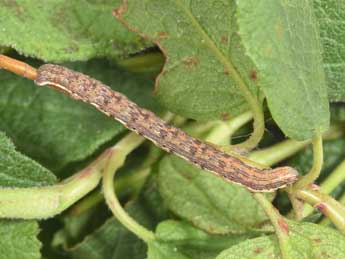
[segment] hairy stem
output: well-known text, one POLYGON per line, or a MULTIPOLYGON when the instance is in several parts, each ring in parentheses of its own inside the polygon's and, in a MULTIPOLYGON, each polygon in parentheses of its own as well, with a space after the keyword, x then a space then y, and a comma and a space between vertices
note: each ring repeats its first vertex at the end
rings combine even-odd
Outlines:
POLYGON ((6 218, 36 219, 52 217, 60 213, 91 191, 97 186, 101 178, 101 171, 110 152, 105 151, 97 160, 87 167, 71 177, 56 185, 43 187, 21 188, 0 188, 0 218, 6 218))
POLYGON ((267 200, 263 194, 259 193, 254 193, 253 196, 264 210, 266 214, 269 218, 275 230, 279 243, 279 245, 281 253, 283 259, 290 259, 291 257, 289 251, 290 249, 291 251, 291 246, 289 243, 289 228, 287 223, 285 219, 280 214, 276 208, 267 200))
MULTIPOLYGON (((131 189, 131 195, 138 193, 151 171, 151 167, 154 162, 159 158, 163 151, 155 146, 152 145, 147 156, 141 165, 136 169, 133 170, 135 171, 133 174, 127 175, 115 180, 114 183, 116 194, 117 192, 119 196, 125 190, 131 189)), ((103 201, 104 197, 102 193, 96 192, 86 197, 73 207, 70 211, 71 214, 78 215, 83 213, 103 201)), ((176 118, 173 114, 169 112, 163 117, 165 121, 170 121, 176 125, 182 125, 185 121, 180 118, 176 118)))
MULTIPOLYGON (((230 141, 232 135, 240 128, 251 120, 253 116, 252 112, 248 111, 234 118, 227 121, 221 121, 208 135, 205 140, 209 142, 214 143, 221 145, 229 145, 229 139, 230 141)), ((231 145, 229 148, 232 149, 231 145)))
POLYGON ((316 191, 308 190, 296 190, 294 193, 295 197, 304 201, 310 204, 319 210, 323 214, 332 221, 337 228, 345 235, 345 208, 337 201, 328 195, 316 191))
POLYGON ((245 141, 239 144, 234 145, 234 148, 244 149, 246 150, 250 150, 254 149, 258 145, 262 138, 264 134, 265 126, 264 114, 262 109, 262 105, 260 102, 256 100, 257 101, 251 101, 250 104, 251 107, 254 120, 253 125, 254 130, 253 131, 249 138, 245 141))
MULTIPOLYGON (((321 189, 324 194, 329 194, 340 184, 345 181, 345 173, 344 175, 345 167, 345 160, 339 164, 334 171, 331 172, 325 181, 322 182, 320 186, 321 189)), ((305 204, 303 208, 303 212, 302 217, 306 217, 310 215, 312 213, 313 209, 312 207, 307 204, 305 204)))
POLYGON ((109 207, 113 213, 116 218, 128 229, 139 237, 147 243, 155 238, 154 233, 145 228, 139 224, 132 218, 128 214, 122 207, 114 192, 114 183, 113 179, 118 168, 122 166, 128 153, 129 153, 136 147, 142 143, 143 138, 133 133, 131 133, 124 138, 116 145, 111 149, 111 154, 108 159, 107 164, 104 170, 103 179, 103 187, 105 199, 109 207))
MULTIPOLYGON (((114 181, 115 193, 119 193, 119 197, 126 196, 130 195, 131 196, 137 193, 141 188, 151 171, 151 168, 136 170, 135 173, 122 177, 114 181)), ((104 201, 104 195, 100 192, 95 192, 90 195, 86 197, 72 207, 69 211, 70 215, 76 216, 80 215, 84 213, 98 204, 104 201)))
POLYGON ((329 194, 340 184, 345 181, 345 160, 343 160, 329 175, 326 180, 322 182, 320 186, 323 192, 329 194))
POLYGON ((252 160, 258 163, 261 163, 267 165, 273 165, 295 154, 302 149, 307 146, 310 142, 311 141, 300 141, 290 140, 286 140, 279 143, 269 147, 256 151, 251 152, 248 157, 252 160))
MULTIPOLYGON (((285 140, 279 143, 263 149, 256 151, 251 152, 248 157, 255 162, 269 166, 276 164, 290 157, 298 152, 308 145, 311 141, 310 140, 306 141, 285 140)), ((324 140, 333 139, 338 137, 342 135, 343 131, 341 127, 336 126, 332 126, 327 132, 325 132, 323 136, 324 140)))
POLYGON ((314 138, 312 142, 313 148, 313 165, 311 169, 306 175, 301 177, 299 181, 295 184, 293 188, 296 190, 299 189, 304 189, 315 182, 316 179, 318 178, 322 168, 323 162, 323 149, 322 138, 321 134, 317 134, 314 138))
POLYGON ((296 220, 301 220, 303 217, 303 213, 304 207, 302 202, 298 199, 296 195, 296 191, 305 189, 306 190, 311 187, 311 186, 319 176, 322 168, 323 162, 323 152, 322 137, 319 133, 312 139, 313 155, 313 165, 309 172, 305 175, 300 178, 294 185, 289 187, 288 190, 289 198, 291 201, 296 220))
POLYGON ((159 52, 150 52, 148 53, 134 56, 121 60, 117 61, 118 65, 122 67, 131 72, 138 73, 152 73, 153 75, 159 72, 161 69, 164 63, 164 56, 159 52))
MULTIPOLYGON (((343 206, 345 206, 345 192, 338 200, 339 203, 343 206)), ((330 222, 329 218, 326 218, 326 217, 322 219, 319 224, 326 225, 330 224, 330 222)))

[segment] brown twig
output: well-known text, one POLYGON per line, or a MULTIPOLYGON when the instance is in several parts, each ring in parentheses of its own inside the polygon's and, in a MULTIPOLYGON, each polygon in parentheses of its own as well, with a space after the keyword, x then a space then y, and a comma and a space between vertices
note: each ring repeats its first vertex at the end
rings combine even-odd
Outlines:
POLYGON ((35 80, 37 76, 37 70, 34 68, 25 63, 15 59, 0 54, 0 68, 7 70, 16 74, 23 77, 33 80, 35 80))

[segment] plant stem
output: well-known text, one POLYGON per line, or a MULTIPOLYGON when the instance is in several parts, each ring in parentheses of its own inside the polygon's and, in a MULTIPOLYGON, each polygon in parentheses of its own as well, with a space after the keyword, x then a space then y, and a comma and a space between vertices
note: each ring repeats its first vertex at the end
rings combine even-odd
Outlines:
POLYGON ((334 223, 335 226, 345 235, 345 208, 337 201, 328 195, 316 191, 308 190, 296 190, 294 193, 295 197, 304 201, 310 204, 316 208, 334 223))
MULTIPOLYGON (((294 154, 304 147, 308 145, 310 141, 299 142, 291 140, 287 140, 282 142, 268 148, 258 151, 251 152, 249 155, 250 159, 261 164, 268 165, 270 166, 281 161, 294 154)), ((330 206, 330 209, 328 210, 326 215, 330 217, 331 221, 342 231, 345 231, 345 226, 344 228, 343 222, 345 218, 345 214, 342 212, 345 210, 343 206, 335 200, 325 194, 321 194, 318 192, 306 190, 298 190, 293 196, 306 202, 312 205, 315 205, 324 201, 325 206, 330 206)), ((326 190, 332 189, 343 179, 343 175, 339 176, 338 172, 343 171, 344 161, 331 175, 336 174, 330 178, 325 184, 326 190)), ((331 139, 339 137, 343 134, 341 127, 334 126, 336 127, 331 127, 331 129, 324 134, 324 139, 331 139)), ((295 205, 300 206, 297 201, 295 205)), ((344 204, 345 202, 345 194, 344 196, 344 204)))
POLYGON ((305 175, 300 178, 294 185, 287 188, 287 190, 295 215, 295 220, 300 220, 303 218, 304 208, 303 204, 296 196, 296 191, 299 190, 308 189, 315 181, 319 176, 322 168, 323 162, 323 151, 322 138, 321 134, 317 134, 312 140, 313 154, 313 165, 309 172, 305 175))
MULTIPOLYGON (((130 188, 133 195, 139 191, 144 183, 147 177, 150 173, 152 164, 159 158, 163 151, 155 146, 152 145, 147 156, 143 162, 138 169, 134 169, 135 173, 121 177, 121 178, 114 180, 115 192, 120 194, 126 189, 130 188)), ((103 193, 97 192, 86 197, 73 207, 69 212, 74 215, 79 215, 90 209, 98 204, 104 200, 103 193)), ((168 112, 163 118, 166 121, 171 121, 175 124, 182 124, 186 121, 179 118, 178 117, 178 121, 175 120, 176 118, 173 114, 168 112)))
POLYGON ((112 151, 111 155, 110 155, 103 173, 103 188, 105 199, 109 207, 117 219, 128 229, 139 237, 146 242, 152 241, 155 238, 154 233, 145 228, 132 219, 122 207, 114 192, 114 184, 113 180, 117 169, 121 167, 124 163, 127 154, 131 152, 134 148, 141 144, 144 139, 140 136, 133 133, 130 133, 111 149, 112 151))
MULTIPOLYGON (((345 167, 345 160, 339 164, 334 171, 331 172, 325 181, 322 182, 320 186, 321 189, 324 194, 329 194, 341 183, 345 181, 345 173, 344 175, 345 167)), ((302 217, 306 217, 310 215, 312 213, 313 209, 312 207, 307 204, 305 204, 303 208, 303 212, 302 217)))
MULTIPOLYGON (((325 218, 322 219, 322 220, 318 223, 322 225, 326 225, 330 224, 330 220, 329 219, 325 217, 325 218)), ((345 193, 339 198, 338 202, 342 205, 344 206, 345 204, 345 193)))
POLYGON ((34 68, 25 63, 15 59, 0 54, 0 68, 10 71, 20 76, 33 80, 35 80, 37 76, 37 70, 34 68))
POLYGON ((121 60, 117 62, 119 66, 120 66, 131 72, 138 73, 150 73, 159 72, 164 63, 164 56, 159 52, 150 52, 143 55, 138 55, 125 59, 121 60))
POLYGON ((282 161, 287 158, 293 155, 305 147, 311 142, 309 141, 304 141, 286 140, 279 143, 264 149, 256 151, 251 152, 248 157, 255 162, 271 166, 282 161))
POLYGON ((290 249, 291 251, 291 246, 289 242, 289 229, 288 225, 286 221, 280 214, 276 208, 267 200, 263 194, 259 193, 254 193, 253 196, 264 210, 266 214, 269 218, 275 230, 279 243, 281 254, 283 259, 290 259, 291 257, 289 251, 290 249))
MULTIPOLYGON (((236 117, 227 121, 221 121, 208 135, 205 140, 209 142, 221 145, 229 145, 229 141, 234 133, 245 124, 250 121, 253 117, 252 112, 248 111, 248 112, 243 113, 236 117)), ((232 149, 231 145, 230 148, 232 149)))
POLYGON ((345 160, 343 160, 329 175, 326 180, 322 182, 320 186, 323 192, 329 194, 341 183, 345 181, 345 160))
MULTIPOLYGON (((114 181, 115 191, 121 195, 124 191, 126 189, 130 188, 133 195, 139 191, 141 187, 144 183, 147 177, 151 171, 151 167, 154 162, 158 159, 162 152, 162 150, 157 148, 157 146, 150 146, 150 150, 148 155, 138 169, 134 169, 135 173, 124 176, 114 181)), ((70 213, 74 215, 79 215, 83 213, 91 208, 95 206, 104 200, 103 193, 97 192, 86 197, 77 204, 71 208, 70 213)))
MULTIPOLYGON (((137 193, 147 178, 151 171, 151 168, 142 169, 138 170, 133 174, 127 175, 115 180, 114 183, 116 193, 118 193, 122 196, 126 195, 134 195, 134 193, 137 193)), ((104 201, 104 195, 100 192, 95 192, 90 195, 86 197, 72 207, 69 211, 70 215, 76 216, 80 215, 84 213, 98 204, 104 201)))
POLYGON ((90 165, 73 176, 58 184, 52 186, 25 188, 0 188, 0 218, 6 218, 36 219, 52 217, 60 213, 91 191, 97 186, 101 178, 101 169, 104 165, 109 152, 105 151, 99 158, 90 165))
MULTIPOLYGON (((270 166, 280 162, 293 155, 305 147, 312 141, 304 141, 286 140, 279 143, 269 147, 256 151, 251 152, 248 156, 248 158, 258 163, 270 166)), ((333 126, 326 132, 325 132, 323 136, 325 140, 337 138, 343 134, 343 129, 337 126, 333 126)))
POLYGON ((252 109, 252 112, 254 120, 253 125, 253 131, 249 138, 243 142, 239 144, 233 145, 234 148, 244 149, 249 151, 253 149, 258 145, 262 138, 264 134, 265 127, 264 114, 262 109, 262 105, 257 99, 253 97, 251 98, 256 100, 254 101, 250 101, 250 103, 248 98, 247 101, 249 102, 252 109))
POLYGON ((323 162, 323 154, 322 135, 318 134, 313 138, 312 142, 313 148, 313 165, 310 171, 305 175, 300 178, 300 179, 293 187, 295 190, 300 189, 304 189, 315 182, 316 179, 318 178, 322 168, 323 162))

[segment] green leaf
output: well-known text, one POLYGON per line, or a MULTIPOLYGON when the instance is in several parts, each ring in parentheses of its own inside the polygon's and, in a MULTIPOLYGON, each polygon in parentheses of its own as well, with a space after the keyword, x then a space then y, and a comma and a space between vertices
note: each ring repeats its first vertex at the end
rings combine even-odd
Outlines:
POLYGON ((184 222, 180 222, 171 220, 167 220, 160 223, 157 227, 156 232, 156 236, 160 243, 171 246, 174 249, 188 257, 197 259, 201 258, 206 259, 212 259, 223 250, 254 236, 253 234, 232 235, 212 235, 194 227, 184 222))
MULTIPOLYGON (((310 223, 297 223, 289 222, 289 244, 293 249, 289 251, 291 258, 324 258, 341 259, 345 257, 345 237, 335 230, 325 227, 310 223)), ((230 249, 226 250, 216 257, 216 259, 263 258, 281 258, 278 242, 275 236, 266 236, 248 240, 232 247, 230 249)))
POLYGON ((183 116, 198 119, 211 119, 224 117, 224 115, 233 116, 249 109, 239 89, 239 84, 255 98, 259 89, 255 79, 254 67, 250 60, 245 56, 237 31, 237 27, 234 15, 235 7, 232 1, 156 1, 152 0, 146 1, 128 1, 128 2, 114 12, 117 17, 133 30, 157 43, 167 57, 166 63, 160 76, 157 80, 156 91, 160 102, 170 110, 183 116))
POLYGON ((41 259, 40 250, 41 246, 40 242, 36 237, 39 231, 38 224, 33 221, 20 221, 0 220, 0 254, 2 259, 41 259))
POLYGON ((328 87, 328 93, 330 101, 345 101, 345 91, 344 87, 345 83, 345 44, 344 40, 345 34, 345 26, 344 22, 345 16, 345 2, 337 0, 329 0, 325 1, 319 0, 313 0, 314 10, 319 22, 320 28, 321 41, 323 45, 323 54, 324 66, 328 87))
MULTIPOLYGON (((139 239, 125 228, 115 219, 111 219, 91 234, 85 237, 82 242, 67 250, 71 254, 73 258, 94 259, 112 258, 113 259, 142 259, 146 258, 147 248, 144 242, 139 239)), ((165 219, 167 214, 156 187, 157 184, 155 175, 152 175, 145 184, 141 193, 137 199, 126 206, 126 210, 134 219, 147 228, 154 229, 158 222, 165 219)), ((65 234, 73 234, 74 231, 68 222, 67 228, 64 228, 65 234)), ((77 226, 77 231, 80 232, 80 228, 77 223, 78 218, 74 218, 74 225, 77 226)), ((100 214, 99 208, 96 207, 93 218, 100 214)), ((84 230, 89 231, 90 222, 84 226, 84 230)), ((72 217, 66 217, 65 219, 66 223, 72 217)))
POLYGON ((316 19, 313 14, 313 8, 308 0, 267 0, 258 2, 254 0, 247 1, 237 1, 237 13, 239 28, 239 33, 242 38, 247 55, 252 59, 257 68, 257 77, 264 93, 272 116, 282 130, 288 137, 299 140, 311 139, 315 133, 321 133, 328 129, 329 123, 329 106, 327 96, 327 91, 321 53, 321 46, 316 19))
POLYGON ((101 204, 81 213, 74 214, 73 212, 62 215, 59 218, 64 227, 60 229, 54 233, 54 237, 52 242, 52 246, 54 247, 67 249, 77 244, 83 240, 86 235, 92 234, 95 230, 100 228, 104 223, 104 222, 109 216, 109 212, 104 203, 101 204))
MULTIPOLYGON (((81 203, 85 204, 85 200, 83 200, 73 206, 69 212, 59 218, 63 220, 64 227, 54 234, 53 247, 58 247, 69 248, 74 246, 85 238, 85 236, 95 232, 91 236, 98 235, 96 234, 103 235, 101 231, 94 231, 99 228, 109 216, 109 208, 102 203, 82 211, 79 210, 81 203)), ((167 218, 168 212, 166 207, 165 207, 157 189, 156 174, 151 174, 142 188, 137 202, 128 207, 129 211, 135 215, 139 215, 139 221, 147 215, 156 222, 150 222, 152 223, 156 223, 167 218), (137 203, 143 204, 143 206, 137 206, 137 203)), ((136 170, 125 168, 137 162, 131 161, 131 157, 129 157, 126 162, 126 166, 122 167, 119 173, 119 178, 116 178, 115 183, 117 197, 121 200, 129 194, 134 192, 130 190, 136 182, 132 180, 127 183, 123 181, 124 177, 129 170, 136 170)), ((112 228, 115 224, 109 222, 109 228, 112 228)), ((104 226, 100 227, 107 231, 108 227, 104 226)), ((89 202, 91 197, 86 198, 89 202)), ((153 224, 150 224, 150 228, 152 228, 153 224)), ((117 222, 117 226, 121 226, 117 222)))
MULTIPOLYGON (((4 133, 0 132, 0 186, 5 187, 27 187, 40 186, 54 183, 56 179, 54 175, 34 161, 17 152, 12 142, 6 137, 4 133)), ((40 251, 41 245, 37 237, 39 231, 38 224, 33 221, 9 220, 0 220, 0 254, 2 259, 15 259, 19 258, 28 259, 37 259, 41 258, 40 251)))
POLYGON ((34 161, 16 151, 14 146, 12 142, 7 138, 3 132, 0 132, 0 187, 29 187, 46 185, 54 183, 56 180, 55 176, 50 172, 34 161))
MULTIPOLYGON (((111 218, 103 225, 93 233, 88 236, 80 243, 68 250, 72 258, 95 259, 102 259, 106 258, 119 259, 142 259, 146 258, 146 244, 120 224, 115 218, 111 218)), ((156 224, 155 219, 150 214, 141 202, 137 202, 130 203, 127 209, 128 213, 137 221, 146 227, 151 228, 156 224)))
MULTIPOLYGON (((170 215, 170 213, 160 193, 159 194, 158 179, 158 174, 155 169, 155 172, 151 172, 151 174, 147 180, 141 192, 140 197, 140 202, 144 203, 146 208, 150 211, 151 216, 155 218, 159 222, 168 219, 170 215)), ((155 163, 158 164, 158 162, 155 163)))
POLYGON ((157 80, 157 95, 161 103, 174 112, 196 119, 220 118, 222 114, 234 115, 248 107, 237 87, 243 87, 248 90, 255 96, 260 86, 264 90, 273 116, 287 136, 297 139, 309 139, 317 132, 327 130, 329 122, 329 112, 326 86, 322 64, 320 42, 316 22, 312 13, 312 7, 305 1, 293 1, 286 6, 278 1, 263 1, 259 6, 253 1, 240 1, 237 8, 232 0, 220 2, 208 1, 187 3, 182 1, 131 1, 115 11, 116 17, 126 23, 129 27, 156 42, 168 57, 161 76, 157 80), (293 26, 293 31, 283 29, 293 26))
POLYGON ((120 4, 121 0, 89 1, 85 0, 71 1, 66 0, 48 1, 40 1, 22 0, 16 1, 0 0, 0 46, 4 47, 8 46, 13 48, 27 56, 37 57, 44 60, 55 61, 65 61, 86 60, 95 57, 115 57, 124 56, 142 49, 148 45, 136 35, 130 32, 112 17, 112 11, 115 6, 120 4))
POLYGON ((174 213, 191 222, 196 226, 210 233, 222 234, 231 233, 241 233, 246 232, 254 228, 258 228, 267 218, 264 212, 246 189, 223 180, 207 172, 201 170, 181 159, 175 156, 169 155, 164 158, 160 163, 158 185, 159 183, 159 190, 166 204, 174 213))
POLYGON ((145 258, 146 250, 144 243, 137 238, 122 226, 119 222, 112 218, 107 221, 106 223, 93 233, 85 238, 83 242, 80 243, 71 249, 69 251, 72 258, 95 259, 101 259, 108 258, 119 259, 126 258, 130 259, 145 258), (121 246, 124 245, 125 247, 121 246))
POLYGON ((169 244, 158 242, 160 241, 151 241, 148 245, 148 254, 147 258, 150 259, 160 259, 164 258, 183 259, 191 259, 191 257, 189 257, 180 253, 177 248, 169 244))
MULTIPOLYGON (((0 70, 1 91, 0 96, 0 118, 1 122, 0 129, 4 131, 12 138, 19 150, 33 158, 52 170, 57 171, 67 164, 72 162, 81 160, 91 155, 103 144, 124 131, 124 127, 87 104, 73 100, 59 92, 46 88, 37 87, 31 82, 0 70)), ((152 81, 131 75, 102 60, 95 60, 90 62, 70 64, 68 66, 98 79, 111 86, 115 89, 125 94, 136 103, 151 110, 160 111, 152 97, 152 81)))

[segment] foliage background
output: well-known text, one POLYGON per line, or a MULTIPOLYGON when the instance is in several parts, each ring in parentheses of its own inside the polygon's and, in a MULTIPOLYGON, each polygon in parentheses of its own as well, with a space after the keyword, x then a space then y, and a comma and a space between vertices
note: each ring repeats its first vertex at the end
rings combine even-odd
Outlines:
MULTIPOLYGON (((117 9, 113 17, 112 12, 123 4, 118 0, 55 0, 43 1, 21 0, 14 1, 0 0, 0 51, 36 66, 48 62, 59 63, 94 77, 123 93, 141 106, 160 114, 168 110, 197 122, 189 122, 182 127, 197 135, 201 125, 207 125, 206 121, 225 120, 248 110, 250 106, 237 87, 241 81, 250 96, 255 99, 263 91, 267 99, 267 131, 259 148, 281 141, 284 136, 299 140, 309 139, 317 132, 327 130, 330 118, 329 107, 331 102, 331 124, 343 123, 345 116, 343 103, 345 98, 344 36, 345 2, 333 0, 293 1, 268 0, 262 1, 145 1, 128 1, 127 10, 117 9), (164 57, 155 45, 159 45, 167 59, 162 72, 164 57), (232 68, 237 72, 240 80, 235 80, 232 68)), ((154 230, 159 240, 147 245, 116 221, 102 202, 79 214, 72 208, 59 216, 44 221, 0 220, 0 255, 4 258, 147 258, 226 258, 279 256, 279 245, 267 223, 267 217, 247 190, 204 173, 174 156, 157 151, 157 158, 150 166, 150 175, 143 186, 126 178, 136 173, 153 147, 147 143, 130 156, 119 177, 124 179, 118 194, 130 215, 146 227, 154 230)), ((127 132, 120 124, 111 120, 86 104, 76 102, 50 89, 39 88, 27 80, 0 70, 0 186, 5 187, 28 187, 50 185, 72 174, 93 160, 100 152, 120 139, 127 132)), ((308 223, 290 222, 294 258, 344 258, 344 237, 336 230, 316 224, 319 214, 315 213, 308 223)), ((325 164, 320 180, 326 179, 344 157, 344 138, 339 138, 325 143, 325 164)), ((311 149, 306 149, 284 162, 297 168, 302 173, 307 171, 312 162, 311 149)), ((282 211, 289 211, 284 194, 278 194, 273 203, 282 211)), ((341 184, 333 194, 339 198, 344 190, 341 184)), ((249 126, 237 134, 244 135, 251 131, 249 126)), ((206 128, 200 138, 210 132, 206 128)), ((102 192, 98 188, 92 195, 102 192)))

